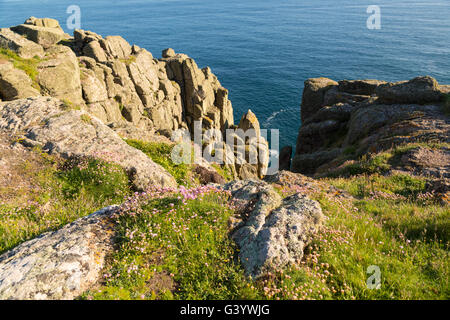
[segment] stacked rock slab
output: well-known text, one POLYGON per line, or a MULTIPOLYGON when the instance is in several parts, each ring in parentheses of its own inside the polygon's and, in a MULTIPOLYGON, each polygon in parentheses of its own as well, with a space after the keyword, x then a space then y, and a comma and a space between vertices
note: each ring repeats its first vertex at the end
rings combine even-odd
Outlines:
POLYGON ((439 85, 435 79, 427 76, 395 83, 373 80, 345 80, 337 82, 327 78, 310 79, 305 82, 302 105, 302 125, 299 131, 296 150, 292 165, 292 171, 309 174, 313 174, 340 161, 349 152, 360 155, 370 152, 379 152, 401 143, 421 141, 439 141, 448 142, 450 125, 448 117, 442 111, 441 102, 448 87, 439 85))
POLYGON ((68 37, 60 26, 58 21, 53 19, 45 18, 37 19, 39 18, 31 17, 25 21, 25 23, 11 28, 11 30, 42 46, 45 49, 50 47, 64 39, 68 37))

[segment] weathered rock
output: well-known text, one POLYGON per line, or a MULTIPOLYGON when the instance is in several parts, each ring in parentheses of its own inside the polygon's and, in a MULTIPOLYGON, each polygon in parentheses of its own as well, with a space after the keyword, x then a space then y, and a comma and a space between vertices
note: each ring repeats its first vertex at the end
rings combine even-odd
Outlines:
POLYGON ((88 57, 92 58, 99 62, 105 62, 108 60, 106 54, 98 41, 91 41, 83 47, 83 54, 88 57))
POLYGON ((239 123, 238 128, 244 130, 244 132, 247 132, 247 130, 254 130, 256 135, 256 137, 260 136, 260 125, 258 120, 255 114, 250 110, 248 110, 242 117, 239 123))
POLYGON ((307 174, 313 174, 318 167, 322 165, 335 159, 342 154, 342 150, 338 148, 327 150, 313 152, 315 153, 296 154, 293 159, 292 164, 292 171, 295 172, 307 174))
POLYGON ((343 80, 338 82, 340 87, 338 87, 339 91, 359 95, 370 95, 375 94, 376 90, 381 84, 385 84, 385 81, 373 80, 343 80))
POLYGON ((103 209, 64 227, 58 231, 46 233, 35 239, 26 242, 0 256, 0 300, 67 300, 76 298, 93 285, 97 283, 100 278, 100 274, 105 262, 105 256, 113 250, 113 243, 115 235, 111 218, 118 209, 114 205, 103 209))
POLYGON ((285 170, 290 170, 291 166, 291 162, 292 154, 293 149, 292 146, 286 146, 282 148, 279 155, 279 169, 280 171, 285 170))
POLYGON ((83 105, 84 103, 80 78, 80 71, 78 61, 74 53, 69 47, 58 45, 50 48, 46 51, 45 60, 38 64, 38 69, 39 73, 38 77, 38 81, 44 94, 61 99, 69 101, 74 104, 79 105, 83 105))
POLYGON ((386 103, 399 104, 405 103, 406 104, 410 103, 423 104, 437 102, 441 101, 442 95, 439 89, 439 84, 434 78, 427 76, 423 77, 418 77, 411 80, 394 83, 388 83, 377 87, 376 92, 382 102, 386 103))
POLYGON ((318 231, 323 219, 322 209, 318 203, 301 194, 296 194, 283 200, 268 183, 248 180, 231 182, 223 187, 231 192, 233 202, 237 209, 237 216, 230 220, 232 229, 231 236, 239 248, 239 257, 247 275, 257 278, 266 272, 279 270, 288 265, 298 263, 302 257, 305 246, 310 242, 313 235, 318 231))
POLYGON ((139 190, 144 190, 150 186, 173 187, 177 185, 174 178, 164 169, 155 163, 142 152, 129 146, 110 128, 94 117, 89 116, 85 111, 77 110, 67 110, 66 106, 57 99, 40 97, 42 98, 16 100, 12 102, 0 104, 0 128, 8 130, 13 134, 23 134, 23 143, 28 146, 41 146, 47 153, 55 153, 65 157, 77 156, 92 157, 116 163, 125 168, 129 175, 131 183, 139 190))
POLYGON ((0 99, 5 101, 9 101, 17 99, 39 96, 40 94, 38 90, 33 87, 33 82, 24 71, 14 68, 13 64, 9 62, 0 61, 0 99))
POLYGON ((25 21, 24 24, 37 26, 39 27, 54 28, 61 29, 61 28, 58 21, 56 19, 46 18, 37 18, 32 16, 25 21))
POLYGON ((194 172, 198 175, 199 179, 199 181, 202 185, 206 185, 211 183, 218 184, 224 184, 226 180, 215 171, 209 170, 206 168, 202 166, 197 165, 194 170, 194 172))
MULTIPOLYGON (((348 146, 355 144, 357 141, 369 136, 381 128, 387 134, 389 134, 386 128, 405 121, 422 118, 426 114, 430 115, 434 113, 439 113, 439 106, 403 105, 374 105, 369 108, 360 108, 354 112, 351 119, 348 124, 348 132, 343 145, 348 146)), ((411 134, 417 130, 417 127, 411 125, 408 132, 402 132, 401 135, 411 134)))
POLYGON ((304 121, 311 116, 323 106, 324 98, 326 92, 332 88, 338 86, 337 82, 327 78, 315 78, 311 79, 308 79, 305 83, 303 94, 301 109, 301 117, 302 121, 304 121))
POLYGON ((83 97, 86 103, 91 103, 100 102, 104 101, 108 99, 108 94, 104 82, 99 79, 93 70, 83 68, 81 71, 81 82, 83 93, 83 97))
POLYGON ((162 56, 164 58, 170 58, 175 56, 176 55, 174 50, 172 48, 168 48, 164 50, 163 49, 162 56))
POLYGON ((2 28, 0 31, 0 48, 3 48, 11 50, 21 57, 27 59, 35 57, 35 56, 40 57, 44 57, 44 51, 43 47, 39 45, 32 41, 28 40, 22 36, 6 28, 2 28))
POLYGON ((190 130, 193 131, 194 125, 194 121, 202 121, 204 127, 208 129, 215 128, 223 130, 234 124, 232 108, 231 103, 228 99, 228 92, 221 85, 216 76, 212 73, 210 68, 199 69, 195 61, 184 54, 177 54, 174 56, 161 59, 165 66, 167 76, 169 80, 176 81, 180 87, 183 100, 183 106, 185 113, 185 119, 190 130))
POLYGON ((54 23, 49 20, 43 21, 46 19, 38 19, 32 24, 22 24, 11 28, 11 30, 19 34, 24 35, 27 39, 32 41, 40 45, 45 48, 48 48, 66 38, 66 35, 63 30, 59 26, 59 22, 57 27, 51 27, 41 26, 44 24, 51 25, 54 23))
POLYGON ((437 149, 433 149, 421 147, 417 147, 410 150, 403 154, 401 158, 402 166, 407 168, 411 171, 423 176, 431 176, 442 179, 450 179, 450 149, 445 147, 437 149))
MULTIPOLYGON (((296 152, 292 166, 292 171, 310 174, 316 173, 322 175, 328 172, 334 172, 351 157, 377 152, 391 148, 396 145, 417 142, 448 142, 450 131, 450 122, 442 111, 441 101, 447 86, 438 84, 436 80, 430 77, 419 77, 412 80, 395 83, 386 83, 374 80, 366 80, 340 81, 338 86, 333 86, 325 92, 323 101, 319 93, 312 94, 310 88, 305 88, 303 104, 316 106, 316 112, 304 119, 298 134, 296 152)), ((312 83, 317 82, 313 78, 312 83)))

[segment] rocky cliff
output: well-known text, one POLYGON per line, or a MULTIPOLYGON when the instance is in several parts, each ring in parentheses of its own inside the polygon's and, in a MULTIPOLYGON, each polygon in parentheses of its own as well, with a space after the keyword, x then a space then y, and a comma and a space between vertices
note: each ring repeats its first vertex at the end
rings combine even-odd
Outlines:
MULTIPOLYGON (((450 91, 450 86, 438 84, 436 80, 430 77, 419 77, 414 79, 395 83, 373 80, 345 80, 337 82, 326 78, 309 79, 305 83, 301 108, 302 125, 299 131, 296 150, 291 169, 295 172, 319 175, 335 171, 352 160, 365 155, 376 154, 397 146, 415 143, 428 144, 450 143, 450 122, 444 99, 450 91)), ((450 152, 446 146, 433 151, 434 157, 440 159, 434 163, 423 163, 422 167, 436 167, 433 174, 437 177, 449 177, 450 152)), ((418 147, 412 149, 410 158, 422 154, 422 162, 425 161, 422 148, 418 147)), ((403 168, 407 167, 408 159, 404 158, 404 163, 399 163, 403 168)), ((415 163, 414 169, 420 169, 420 163, 415 163)))
MULTIPOLYGON (((120 36, 109 36, 105 38, 91 31, 75 30, 73 37, 65 34, 56 20, 46 18, 40 19, 32 17, 19 26, 0 29, 0 101, 10 101, 41 96, 49 96, 59 99, 71 108, 83 110, 114 130, 123 138, 162 135, 170 138, 173 132, 178 129, 187 129, 193 135, 195 121, 200 121, 203 132, 212 129, 216 129, 223 133, 229 128, 235 128, 231 101, 228 98, 228 90, 224 88, 209 67, 200 69, 193 59, 184 54, 176 54, 173 49, 164 49, 161 59, 157 59, 148 51, 135 45, 131 45, 120 36)), ((258 136, 256 140, 242 142, 247 146, 239 159, 239 150, 223 150, 232 158, 228 166, 236 177, 264 177, 268 164, 268 145, 264 138, 258 136), (249 156, 245 150, 254 149, 262 154, 257 163, 249 164, 249 156)), ((259 122, 252 112, 244 116, 239 128, 259 128, 259 122)), ((210 151, 217 149, 216 141, 202 141, 204 150, 209 146, 210 151)))

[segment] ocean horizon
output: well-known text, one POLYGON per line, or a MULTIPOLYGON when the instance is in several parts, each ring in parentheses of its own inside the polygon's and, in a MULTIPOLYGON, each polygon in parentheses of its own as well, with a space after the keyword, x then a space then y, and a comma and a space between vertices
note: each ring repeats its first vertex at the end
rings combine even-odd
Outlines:
POLYGON ((153 0, 111 1, 1 0, 0 5, 0 27, 8 27, 22 23, 30 16, 57 18, 66 32, 72 34, 66 23, 68 17, 67 8, 71 5, 78 5, 81 10, 81 28, 104 35, 120 35, 129 42, 149 50, 158 59, 163 49, 170 47, 195 59, 199 67, 210 66, 224 87, 229 89, 236 123, 243 113, 250 109, 256 114, 263 128, 280 130, 280 146, 289 145, 294 146, 300 125, 300 106, 304 80, 314 77, 328 77, 335 80, 350 79, 374 79, 390 81, 406 80, 422 75, 430 75, 443 84, 450 84, 450 1, 380 0, 375 3, 381 8, 381 30, 371 30, 367 28, 367 8, 372 2, 345 0, 302 1, 298 0, 277 1, 273 0, 261 1, 231 1, 153 0))

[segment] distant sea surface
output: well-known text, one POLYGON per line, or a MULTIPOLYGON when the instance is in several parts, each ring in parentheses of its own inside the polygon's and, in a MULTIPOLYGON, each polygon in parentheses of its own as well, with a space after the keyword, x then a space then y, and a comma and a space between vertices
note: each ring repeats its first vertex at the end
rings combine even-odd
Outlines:
POLYGON ((392 81, 406 80, 419 75, 431 75, 442 83, 450 84, 450 0, 380 0, 374 1, 344 0, 143 0, 49 0, 45 1, 27 0, 0 0, 0 27, 7 27, 23 23, 29 16, 57 18, 67 32, 72 33, 67 27, 66 22, 69 15, 66 10, 69 5, 78 5, 81 9, 81 28, 104 35, 121 35, 132 44, 136 44, 151 51, 155 57, 160 57, 163 49, 171 47, 194 58, 200 67, 210 66, 225 88, 229 89, 236 120, 250 108, 258 117, 263 128, 280 130, 280 145, 294 145, 300 124, 300 107, 303 84, 307 78, 323 76, 337 80, 346 79, 376 79, 392 81), (381 30, 368 30, 365 23, 369 15, 365 10, 372 4, 380 5, 381 9, 381 30))

